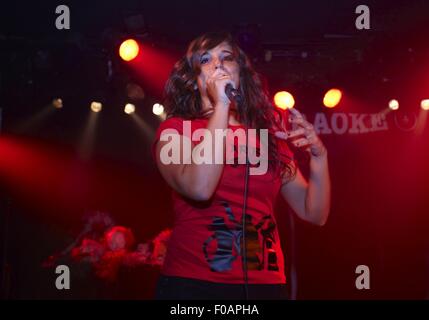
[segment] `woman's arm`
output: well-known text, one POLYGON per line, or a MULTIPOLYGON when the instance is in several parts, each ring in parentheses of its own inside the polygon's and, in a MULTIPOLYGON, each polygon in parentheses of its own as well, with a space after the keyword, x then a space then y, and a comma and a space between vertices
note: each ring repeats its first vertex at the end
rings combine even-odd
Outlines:
MULTIPOLYGON (((216 151, 225 149, 225 136, 221 139, 215 139, 215 129, 228 129, 230 101, 225 93, 225 87, 227 83, 231 83, 231 77, 223 68, 219 68, 208 78, 206 84, 207 92, 213 103, 214 111, 208 122, 205 133, 203 137, 203 141, 194 147, 190 155, 191 159, 187 159, 183 164, 164 164, 160 158, 160 154, 161 148, 168 142, 158 141, 156 149, 156 156, 157 164, 163 177, 171 187, 181 194, 189 198, 199 201, 205 201, 211 198, 219 182, 223 169, 223 161, 216 161, 217 156, 221 156, 223 160, 224 152, 220 155, 215 155, 216 151), (199 154, 208 148, 211 152, 211 160, 209 164, 197 164, 192 162, 192 153, 199 154)), ((186 143, 192 146, 192 144, 189 137, 180 136, 180 149, 186 143)))
MULTIPOLYGON (((213 145, 206 147, 213 151, 211 164, 194 164, 191 159, 183 162, 191 164, 164 164, 160 158, 160 152, 163 146, 170 142, 162 141, 158 142, 156 148, 156 161, 159 169, 162 175, 169 185, 179 193, 194 200, 203 201, 210 199, 216 188, 222 173, 223 168, 223 164, 215 164, 214 158, 215 156, 214 150, 224 150, 225 146, 225 138, 221 139, 212 139, 215 135, 215 129, 226 129, 228 125, 229 108, 223 105, 219 105, 215 110, 208 122, 207 128, 203 141, 194 147, 191 151, 199 154, 209 142, 213 145), (207 135, 211 135, 211 137, 206 138, 207 135)), ((190 138, 180 135, 180 149, 185 143, 192 145, 190 138)))
POLYGON ((314 224, 323 226, 327 221, 330 209, 330 180, 328 166, 327 154, 326 153, 319 158, 311 158, 310 163, 310 173, 308 182, 307 182, 297 167, 295 177, 290 181, 286 182, 282 185, 281 192, 283 197, 300 218, 314 224))
POLYGON ((330 209, 331 187, 329 174, 327 150, 315 132, 313 126, 304 119, 298 111, 291 109, 294 117, 289 121, 298 125, 299 129, 288 132, 279 132, 275 135, 283 140, 292 139, 291 143, 298 147, 310 153, 310 161, 309 166, 310 170, 308 182, 303 176, 297 167, 296 174, 292 180, 288 181, 284 180, 281 190, 282 195, 299 217, 306 221, 319 225, 324 225, 327 221, 330 209))

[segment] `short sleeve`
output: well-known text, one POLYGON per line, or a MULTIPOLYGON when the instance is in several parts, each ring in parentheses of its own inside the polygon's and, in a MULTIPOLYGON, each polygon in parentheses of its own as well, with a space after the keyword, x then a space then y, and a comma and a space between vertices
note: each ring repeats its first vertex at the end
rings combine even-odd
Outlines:
POLYGON ((171 133, 175 132, 179 134, 179 135, 183 135, 183 125, 184 119, 179 117, 172 117, 163 121, 159 126, 156 132, 155 137, 152 144, 152 155, 154 159, 156 159, 155 155, 156 147, 157 144, 163 134, 171 133))

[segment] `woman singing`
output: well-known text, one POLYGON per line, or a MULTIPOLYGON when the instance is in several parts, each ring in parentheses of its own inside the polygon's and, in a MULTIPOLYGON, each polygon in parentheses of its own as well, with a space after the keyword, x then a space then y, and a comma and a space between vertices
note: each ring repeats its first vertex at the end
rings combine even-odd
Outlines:
MULTIPOLYGON (((313 128, 296 109, 292 109, 286 118, 272 106, 259 76, 252 67, 247 57, 228 33, 208 33, 197 38, 190 43, 186 55, 177 62, 166 84, 166 108, 168 116, 158 129, 153 149, 158 168, 166 181, 173 190, 175 221, 156 291, 156 299, 287 299, 287 294, 283 255, 273 208, 276 198, 280 194, 300 218, 311 223, 322 226, 326 223, 330 208, 330 180, 328 170, 327 150, 313 128), (239 130, 246 133, 254 128, 258 133, 267 132, 268 170, 262 174, 249 175, 249 161, 239 163, 224 161, 231 149, 235 159, 252 148, 249 134, 244 146, 236 139, 214 139, 219 128, 233 134, 239 130), (304 178, 294 161, 287 143, 308 153, 310 172, 308 180, 304 178), (182 151, 179 162, 165 161, 167 146, 170 153, 172 140, 178 148, 190 147, 191 153, 182 151), (228 84, 238 92, 241 99, 233 99, 225 92, 228 84), (211 155, 205 154, 211 161, 196 161, 192 155, 204 154, 208 150, 214 150, 211 155), (177 134, 177 139, 170 139, 172 132, 177 134), (169 140, 162 136, 169 132, 169 140), (197 129, 199 139, 194 140, 197 129)), ((255 153, 261 153, 263 142, 254 140, 255 153)))

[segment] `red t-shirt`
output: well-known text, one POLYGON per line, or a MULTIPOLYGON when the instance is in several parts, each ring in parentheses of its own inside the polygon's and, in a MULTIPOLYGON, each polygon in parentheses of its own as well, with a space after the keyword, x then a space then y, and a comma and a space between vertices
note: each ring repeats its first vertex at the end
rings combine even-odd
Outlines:
MULTIPOLYGON (((161 271, 162 275, 191 278, 221 283, 244 283, 241 251, 242 217, 246 164, 225 164, 219 184, 211 200, 206 202, 199 202, 191 200, 173 191, 173 201, 175 220, 164 263, 161 271)), ((276 284, 285 283, 284 260, 273 209, 274 203, 281 187, 281 178, 275 175, 273 170, 268 170, 266 174, 249 176, 247 208, 246 235, 248 284, 276 284)), ((157 131, 154 148, 164 129, 175 129, 180 135, 184 134, 182 118, 172 117, 162 123, 157 131)), ((197 119, 191 121, 191 132, 207 126, 208 119, 197 119)), ((279 142, 281 151, 289 158, 293 155, 285 143, 279 142)), ((229 126, 233 131, 245 127, 239 126, 229 126)))

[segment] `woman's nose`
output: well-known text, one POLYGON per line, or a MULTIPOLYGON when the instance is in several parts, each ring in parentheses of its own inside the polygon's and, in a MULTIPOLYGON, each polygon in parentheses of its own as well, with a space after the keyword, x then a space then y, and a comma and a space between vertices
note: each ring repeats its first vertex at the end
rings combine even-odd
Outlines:
POLYGON ((214 59, 214 63, 215 69, 222 68, 222 61, 219 59, 214 59))

